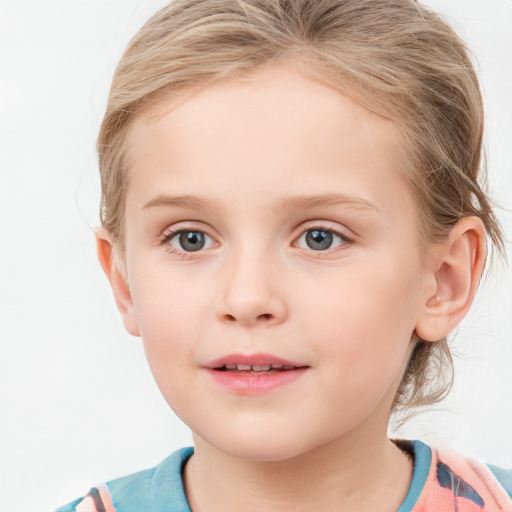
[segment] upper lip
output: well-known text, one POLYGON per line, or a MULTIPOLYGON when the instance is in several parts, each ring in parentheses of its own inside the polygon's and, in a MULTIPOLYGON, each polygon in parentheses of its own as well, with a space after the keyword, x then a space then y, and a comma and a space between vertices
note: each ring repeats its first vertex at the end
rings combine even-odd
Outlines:
POLYGON ((288 360, 269 354, 264 353, 246 354, 238 354, 230 354, 208 362, 203 366, 206 368, 212 369, 221 367, 230 364, 235 364, 256 366, 267 365, 278 365, 300 367, 306 367, 307 365, 296 361, 288 360))

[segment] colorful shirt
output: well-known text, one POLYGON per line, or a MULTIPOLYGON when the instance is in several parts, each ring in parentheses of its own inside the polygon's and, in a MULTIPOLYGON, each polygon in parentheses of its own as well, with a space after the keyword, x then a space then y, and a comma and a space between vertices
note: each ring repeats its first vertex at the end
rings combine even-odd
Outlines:
MULTIPOLYGON (((419 441, 396 441, 398 446, 409 453, 414 459, 414 468, 412 481, 407 496, 397 512, 512 512, 512 469, 506 470, 479 462, 458 454, 432 448, 419 441)), ((114 480, 90 490, 86 496, 58 509, 56 512, 191 512, 185 495, 181 474, 184 465, 193 452, 193 448, 184 448, 175 452, 156 467, 114 480)))

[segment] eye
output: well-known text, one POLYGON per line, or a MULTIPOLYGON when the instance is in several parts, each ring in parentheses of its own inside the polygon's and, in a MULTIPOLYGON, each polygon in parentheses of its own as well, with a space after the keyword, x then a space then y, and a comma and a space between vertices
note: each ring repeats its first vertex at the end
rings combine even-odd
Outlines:
POLYGON ((313 228, 304 232, 297 241, 297 246, 304 248, 311 249, 315 251, 323 251, 335 248, 349 242, 349 240, 341 234, 332 230, 321 228, 313 228))
POLYGON ((202 231, 192 230, 179 230, 166 234, 164 241, 170 245, 175 250, 187 252, 194 252, 211 247, 213 242, 212 238, 202 231))

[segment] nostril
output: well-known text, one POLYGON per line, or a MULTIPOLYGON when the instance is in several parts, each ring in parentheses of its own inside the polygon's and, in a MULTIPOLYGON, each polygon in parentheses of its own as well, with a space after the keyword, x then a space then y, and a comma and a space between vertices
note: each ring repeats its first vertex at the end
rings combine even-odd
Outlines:
MULTIPOLYGON (((245 323, 245 319, 241 317, 239 318, 231 314, 224 314, 224 319, 229 322, 235 322, 242 321, 242 323, 245 323)), ((273 318, 273 315, 269 313, 264 313, 266 314, 261 314, 257 316, 255 320, 258 321, 263 321, 267 322, 273 318)))

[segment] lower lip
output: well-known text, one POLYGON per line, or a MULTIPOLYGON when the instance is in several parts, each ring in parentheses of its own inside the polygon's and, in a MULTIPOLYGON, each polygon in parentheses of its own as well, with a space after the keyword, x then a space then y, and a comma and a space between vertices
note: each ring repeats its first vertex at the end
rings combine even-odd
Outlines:
POLYGON ((291 370, 281 371, 273 373, 263 373, 260 375, 249 373, 238 373, 227 371, 222 371, 207 369, 214 380, 230 391, 242 394, 258 394, 267 392, 292 382, 299 378, 306 372, 307 367, 291 370))

